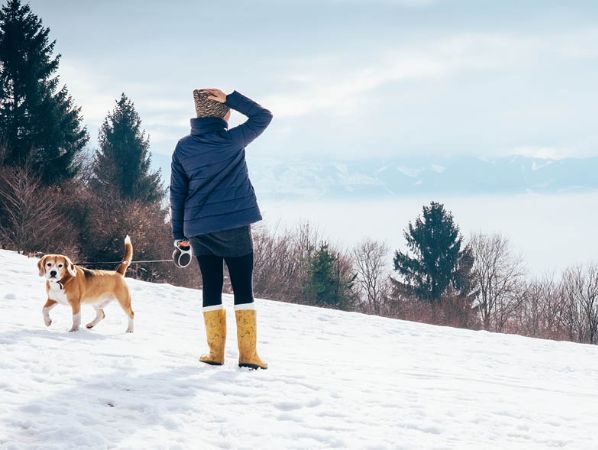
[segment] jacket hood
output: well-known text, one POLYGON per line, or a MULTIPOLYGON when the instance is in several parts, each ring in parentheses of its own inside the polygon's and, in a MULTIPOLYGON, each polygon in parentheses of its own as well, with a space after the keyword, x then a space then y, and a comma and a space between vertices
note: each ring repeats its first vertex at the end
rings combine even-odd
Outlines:
POLYGON ((228 129, 228 123, 224 119, 216 117, 204 117, 200 118, 194 118, 190 119, 191 129, 191 135, 197 135, 209 132, 224 130, 228 129))

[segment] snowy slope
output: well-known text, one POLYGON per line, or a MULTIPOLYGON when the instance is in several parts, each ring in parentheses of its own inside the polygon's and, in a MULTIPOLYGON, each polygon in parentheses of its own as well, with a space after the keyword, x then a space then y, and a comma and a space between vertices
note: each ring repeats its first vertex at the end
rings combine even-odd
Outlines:
MULTIPOLYGON (((225 367, 201 366, 195 358, 206 348, 200 310, 200 291, 129 280, 136 310, 136 332, 125 335, 126 319, 115 304, 107 308, 107 319, 94 330, 68 334, 70 311, 62 305, 52 311, 54 322, 48 330, 42 322, 43 283, 36 273, 35 260, 0 250, 0 449, 53 448, 189 449, 228 448, 316 449, 321 448, 419 448, 524 449, 547 448, 598 449, 598 347, 460 330, 262 300, 258 300, 260 353, 270 365, 270 370, 253 372, 236 367, 235 327, 227 295, 229 333, 225 367)), ((85 307, 84 323, 93 316, 91 308, 85 307)))

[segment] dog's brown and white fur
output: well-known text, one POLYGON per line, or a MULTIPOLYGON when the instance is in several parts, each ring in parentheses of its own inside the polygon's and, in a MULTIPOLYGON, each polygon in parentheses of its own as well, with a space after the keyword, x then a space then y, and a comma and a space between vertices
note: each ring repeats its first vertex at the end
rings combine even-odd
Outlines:
POLYGON ((129 235, 125 239, 125 258, 116 271, 98 270, 91 270, 74 265, 67 256, 55 254, 49 254, 42 257, 38 263, 39 275, 46 277, 46 290, 48 298, 43 308, 43 315, 46 326, 50 326, 52 322, 49 315, 50 310, 59 303, 71 305, 73 321, 71 332, 77 331, 81 323, 81 316, 80 312, 81 304, 91 304, 96 311, 96 318, 85 326, 90 329, 105 318, 104 307, 113 300, 117 300, 128 317, 128 323, 127 332, 133 332, 134 322, 134 313, 131 307, 131 296, 124 275, 132 260, 133 249, 129 235))

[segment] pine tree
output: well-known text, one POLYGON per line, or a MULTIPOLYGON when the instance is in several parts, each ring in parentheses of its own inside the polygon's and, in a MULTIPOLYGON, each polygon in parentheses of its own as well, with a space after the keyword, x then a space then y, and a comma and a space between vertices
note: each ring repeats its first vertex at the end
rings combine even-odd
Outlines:
POLYGON ((116 191, 122 198, 132 200, 140 200, 144 202, 151 202, 160 201, 164 194, 161 184, 161 178, 160 171, 150 173, 151 160, 149 150, 149 139, 146 134, 141 128, 141 120, 131 100, 123 93, 117 102, 113 111, 109 113, 103 123, 99 133, 99 147, 94 166, 92 184, 104 192, 111 192, 116 191))
POLYGON ((41 19, 32 13, 28 5, 22 5, 20 0, 9 0, 0 10, 0 143, 4 151, 4 164, 31 168, 47 185, 74 177, 80 169, 75 158, 88 141, 88 134, 82 123, 80 108, 76 107, 66 87, 58 88, 59 78, 55 74, 59 65, 60 55, 53 56, 55 41, 49 42, 49 28, 43 28, 41 19))
POLYGON ((310 265, 308 271, 308 279, 306 289, 307 296, 317 305, 336 307, 342 309, 349 309, 352 305, 354 299, 352 293, 352 288, 356 275, 349 275, 342 272, 339 262, 339 257, 330 250, 327 243, 322 243, 319 248, 311 258, 310 265))
POLYGON ((394 259, 394 268, 402 277, 403 281, 393 280, 398 287, 408 294, 430 303, 439 303, 443 295, 447 294, 453 296, 465 296, 469 298, 471 289, 471 272, 473 264, 472 251, 466 247, 462 249, 462 237, 451 213, 446 211, 443 205, 432 201, 430 206, 423 206, 423 216, 416 219, 415 224, 409 223, 408 228, 404 233, 408 248, 413 254, 396 251, 394 259))

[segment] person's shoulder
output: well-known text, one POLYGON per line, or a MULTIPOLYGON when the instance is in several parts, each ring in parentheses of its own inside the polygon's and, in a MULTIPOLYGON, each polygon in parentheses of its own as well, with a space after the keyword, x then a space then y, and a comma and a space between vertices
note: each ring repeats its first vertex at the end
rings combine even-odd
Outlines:
POLYGON ((188 146, 189 135, 188 135, 179 139, 176 144, 172 153, 172 161, 178 160, 186 147, 188 146))
POLYGON ((192 141, 192 135, 189 134, 189 135, 184 136, 178 140, 175 150, 180 147, 180 146, 185 145, 192 141))
POLYGON ((184 148, 188 146, 191 141, 192 137, 191 135, 186 135, 179 139, 176 144, 174 149, 173 154, 174 155, 181 152, 184 148))

